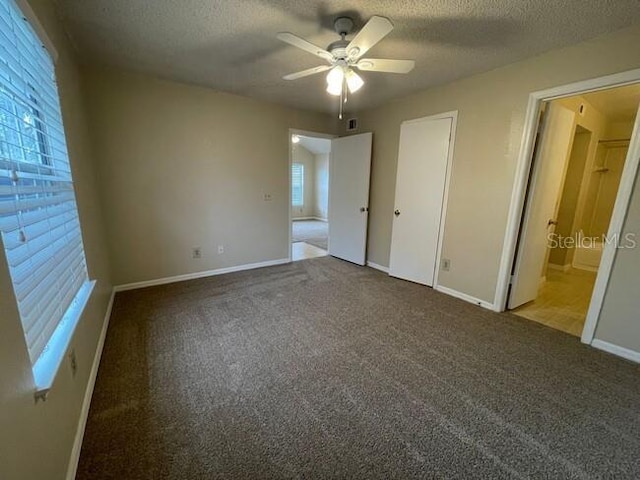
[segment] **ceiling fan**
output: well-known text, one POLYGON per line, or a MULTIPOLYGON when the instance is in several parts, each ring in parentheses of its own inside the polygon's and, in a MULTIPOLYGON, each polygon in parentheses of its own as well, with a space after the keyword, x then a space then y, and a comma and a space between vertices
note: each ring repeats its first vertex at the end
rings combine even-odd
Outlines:
POLYGON ((283 76, 284 80, 293 80, 327 71, 327 92, 332 95, 340 96, 340 111, 339 118, 342 118, 343 105, 347 100, 348 93, 356 93, 364 84, 364 80, 354 70, 406 74, 414 68, 415 64, 414 60, 405 60, 362 58, 365 53, 392 31, 393 25, 389 19, 379 16, 373 16, 351 41, 346 40, 346 36, 350 34, 354 24, 352 18, 343 16, 336 19, 334 23, 334 29, 342 38, 332 43, 325 49, 317 46, 289 32, 278 33, 277 38, 282 41, 313 54, 325 60, 328 64, 315 67, 283 76))

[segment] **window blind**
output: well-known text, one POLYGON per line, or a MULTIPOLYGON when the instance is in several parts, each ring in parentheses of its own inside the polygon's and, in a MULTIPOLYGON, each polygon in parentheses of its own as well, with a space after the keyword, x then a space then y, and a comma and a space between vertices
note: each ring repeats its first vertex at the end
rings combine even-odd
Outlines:
POLYGON ((82 286, 88 279, 85 259, 52 59, 40 40, 13 0, 0 0, 0 230, 20 315, 31 360, 34 364, 46 348, 49 340, 76 298, 82 286))
POLYGON ((294 163, 292 166, 292 206, 303 206, 304 202, 304 164, 294 163))

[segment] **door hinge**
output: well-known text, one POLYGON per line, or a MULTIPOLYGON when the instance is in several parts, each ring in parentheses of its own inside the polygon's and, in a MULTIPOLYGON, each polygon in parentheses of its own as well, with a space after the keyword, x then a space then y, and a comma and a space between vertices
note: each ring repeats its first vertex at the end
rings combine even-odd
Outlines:
POLYGON ((515 279, 515 275, 511 275, 509 279, 509 285, 513 285, 515 279))

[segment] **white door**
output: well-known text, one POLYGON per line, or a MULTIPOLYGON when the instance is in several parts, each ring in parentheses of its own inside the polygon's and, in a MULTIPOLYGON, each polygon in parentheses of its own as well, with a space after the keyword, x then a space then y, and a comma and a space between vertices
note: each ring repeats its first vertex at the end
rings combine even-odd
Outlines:
POLYGON ((390 260, 390 275, 433 287, 437 260, 439 234, 443 207, 452 126, 453 118, 433 119, 428 118, 404 122, 401 127, 397 173, 394 216, 390 260))
POLYGON ((367 235, 372 133, 366 133, 347 137, 333 139, 331 149, 329 192, 329 255, 361 265, 365 265, 367 235))
POLYGON ((521 230, 512 286, 507 308, 515 308, 536 298, 546 261, 549 242, 549 234, 553 233, 562 187, 575 130, 574 120, 575 114, 562 106, 551 103, 546 114, 543 131, 534 161, 534 172, 529 191, 529 198, 521 230))

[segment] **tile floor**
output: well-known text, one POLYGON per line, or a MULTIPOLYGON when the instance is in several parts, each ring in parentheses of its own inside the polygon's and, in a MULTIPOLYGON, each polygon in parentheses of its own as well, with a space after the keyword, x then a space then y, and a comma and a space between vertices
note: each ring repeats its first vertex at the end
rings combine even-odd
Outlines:
POLYGON ((292 261, 296 261, 306 259, 321 257, 328 255, 327 251, 310 244, 303 242, 293 242, 292 245, 292 261))
POLYGON ((553 269, 548 269, 546 277, 546 282, 541 286, 538 297, 533 301, 512 311, 515 314, 576 336, 581 336, 597 273, 575 269, 565 272, 553 269))

